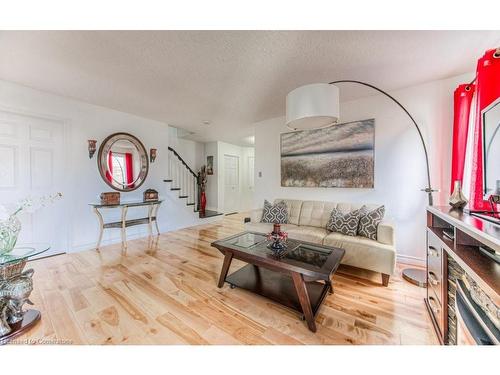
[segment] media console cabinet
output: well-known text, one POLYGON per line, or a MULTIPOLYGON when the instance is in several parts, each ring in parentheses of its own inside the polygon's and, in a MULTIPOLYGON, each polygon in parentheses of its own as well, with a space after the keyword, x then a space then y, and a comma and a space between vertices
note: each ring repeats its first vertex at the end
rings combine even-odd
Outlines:
POLYGON ((449 345, 468 344, 498 344, 500 316, 500 264, 480 251, 480 247, 485 247, 500 253, 500 226, 448 207, 438 207, 432 206, 427 208, 427 295, 425 302, 438 337, 441 344, 449 345))

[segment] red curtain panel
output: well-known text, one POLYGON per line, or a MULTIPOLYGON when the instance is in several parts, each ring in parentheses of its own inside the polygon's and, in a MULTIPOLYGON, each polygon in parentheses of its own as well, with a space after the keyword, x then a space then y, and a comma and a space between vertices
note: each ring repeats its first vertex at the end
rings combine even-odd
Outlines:
POLYGON ((489 202, 483 199, 483 170, 482 125, 482 120, 481 111, 497 99, 500 95, 500 58, 494 57, 495 49, 487 50, 483 57, 479 59, 477 67, 476 92, 476 115, 474 137, 474 149, 472 165, 471 194, 470 207, 475 210, 486 210, 490 209, 489 202))
POLYGON ((109 151, 108 156, 108 168, 106 172, 106 178, 111 184, 112 182, 113 164, 112 159, 112 153, 113 152, 109 151))
POLYGON ((125 156, 126 169, 127 179, 127 184, 130 186, 128 187, 133 187, 134 178, 133 175, 133 158, 131 153, 126 153, 125 156))
POLYGON ((463 181, 464 169, 469 122, 470 111, 475 89, 475 85, 471 84, 460 84, 454 92, 454 115, 453 138, 452 161, 451 181, 450 194, 453 192, 455 180, 463 181))

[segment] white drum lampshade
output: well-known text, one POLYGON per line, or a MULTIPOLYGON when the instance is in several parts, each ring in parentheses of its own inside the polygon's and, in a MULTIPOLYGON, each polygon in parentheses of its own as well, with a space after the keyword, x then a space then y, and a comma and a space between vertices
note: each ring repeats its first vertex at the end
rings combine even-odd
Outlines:
POLYGON ((319 83, 317 84, 310 84, 299 87, 287 94, 286 101, 286 125, 290 128, 296 130, 304 130, 317 129, 335 124, 339 118, 339 89, 334 85, 326 83, 319 83))

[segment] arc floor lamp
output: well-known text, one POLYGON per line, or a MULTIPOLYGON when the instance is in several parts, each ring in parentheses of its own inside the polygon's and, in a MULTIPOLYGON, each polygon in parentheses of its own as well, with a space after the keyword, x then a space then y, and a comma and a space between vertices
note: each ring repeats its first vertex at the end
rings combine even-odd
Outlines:
MULTIPOLYGON (((375 86, 365 82, 354 80, 339 80, 326 83, 321 83, 305 85, 297 88, 290 92, 286 98, 286 123, 287 127, 293 130, 306 130, 322 128, 332 126, 338 123, 339 119, 340 106, 339 97, 339 89, 335 84, 344 83, 350 83, 359 84, 373 89, 387 97, 404 111, 411 121, 418 133, 422 145, 426 163, 427 181, 427 185, 422 191, 426 192, 428 196, 428 205, 433 206, 433 199, 432 192, 438 191, 431 188, 430 171, 428 153, 422 133, 416 121, 406 108, 397 100, 387 92, 375 86)), ((419 269, 408 268, 403 271, 403 277, 407 280, 422 287, 426 285, 426 272, 419 269)))

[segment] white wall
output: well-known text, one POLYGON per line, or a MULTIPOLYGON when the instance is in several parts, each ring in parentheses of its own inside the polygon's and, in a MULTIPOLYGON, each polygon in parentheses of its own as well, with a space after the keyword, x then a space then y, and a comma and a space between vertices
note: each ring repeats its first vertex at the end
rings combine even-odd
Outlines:
MULTIPOLYGON (((280 187, 280 133, 289 131, 284 124, 284 117, 266 120, 255 124, 255 184, 254 207, 262 207, 264 199, 283 198, 326 201, 380 203, 386 206, 387 214, 397 225, 397 248, 400 261, 421 263, 425 257, 425 208, 427 204, 427 195, 419 190, 426 186, 425 161, 421 143, 416 130, 404 112, 386 97, 380 94, 353 101, 342 103, 340 116, 343 122, 375 118, 375 189, 307 188, 280 187), (258 177, 258 172, 262 172, 262 178, 258 177)), ((446 205, 449 196, 451 148, 453 120, 453 91, 459 83, 469 82, 474 74, 469 74, 399 90, 390 93, 409 110, 421 128, 428 149, 431 172, 431 182, 434 188, 442 189, 440 193, 435 194, 435 205, 446 205)))
MULTIPOLYGON (((149 152, 150 148, 158 148, 158 156, 155 163, 151 164, 146 182, 136 191, 122 194, 122 200, 141 199, 143 191, 148 188, 155 188, 165 200, 159 212, 159 223, 161 232, 207 222, 199 220, 189 207, 185 206, 184 201, 179 199, 167 189, 163 180, 166 176, 167 166, 167 147, 169 143, 169 132, 166 124, 151 120, 35 90, 0 80, 0 109, 7 109, 12 111, 59 119, 64 122, 66 130, 65 139, 66 146, 65 157, 65 165, 66 187, 63 201, 58 203, 64 205, 70 224, 68 233, 61 231, 60 235, 68 237, 69 251, 94 248, 98 232, 97 221, 88 204, 99 200, 100 193, 111 189, 100 177, 97 167, 97 152, 92 160, 88 158, 87 139, 96 139, 99 146, 104 138, 114 132, 128 132, 139 138, 149 152)), ((141 226, 128 228, 129 238, 147 235, 147 227, 141 226)), ((119 241, 119 230, 106 230, 103 244, 119 241)), ((144 215, 144 211, 132 210, 131 216, 144 215)), ((2 191, 2 201, 8 200, 9 191, 2 191)), ((114 212, 111 217, 117 217, 114 212)))
POLYGON ((188 164, 191 169, 197 173, 200 169, 202 165, 206 163, 204 155, 205 149, 204 143, 194 141, 181 138, 178 137, 178 132, 176 127, 169 126, 169 146, 176 150, 176 151, 184 160, 188 164))
POLYGON ((249 183, 248 172, 249 174, 248 157, 254 155, 254 147, 243 147, 223 142, 210 142, 205 144, 205 163, 206 161, 206 156, 214 156, 214 174, 207 177, 207 188, 206 192, 207 198, 207 208, 213 210, 224 212, 224 183, 225 179, 224 170, 224 155, 237 156, 239 160, 239 204, 238 211, 247 211, 253 207, 253 201, 254 189, 249 183))

